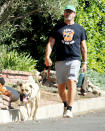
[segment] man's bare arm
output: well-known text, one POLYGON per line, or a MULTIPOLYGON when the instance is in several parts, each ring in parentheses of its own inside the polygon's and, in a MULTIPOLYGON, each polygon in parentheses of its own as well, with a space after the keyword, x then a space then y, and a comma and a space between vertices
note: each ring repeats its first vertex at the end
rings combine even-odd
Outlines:
POLYGON ((52 64, 52 62, 50 58, 51 53, 55 42, 55 39, 51 37, 50 36, 48 43, 46 47, 45 58, 45 65, 47 66, 51 66, 52 64))
POLYGON ((82 70, 84 73, 86 71, 87 67, 87 50, 86 41, 84 39, 81 43, 81 52, 83 61, 82 70))

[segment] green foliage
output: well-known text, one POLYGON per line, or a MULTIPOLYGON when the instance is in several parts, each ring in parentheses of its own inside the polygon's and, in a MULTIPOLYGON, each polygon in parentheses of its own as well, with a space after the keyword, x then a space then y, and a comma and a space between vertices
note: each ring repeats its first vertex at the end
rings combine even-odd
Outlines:
POLYGON ((42 5, 40 6, 42 13, 43 11, 43 16, 46 17, 48 17, 50 14, 52 21, 56 19, 57 20, 59 20, 63 14, 64 12, 64 8, 66 4, 72 4, 76 7, 78 3, 77 4, 77 0, 72 0, 74 1, 70 0, 41 0, 42 5))
POLYGON ((105 72, 105 42, 104 38, 105 34, 104 30, 105 28, 105 1, 103 0, 90 0, 92 1, 86 0, 78 0, 79 4, 78 8, 76 21, 84 27, 87 33, 88 39, 87 38, 88 55, 88 68, 93 69, 99 72, 105 72))
POLYGON ((0 46, 0 68, 3 69, 8 69, 15 70, 26 71, 33 72, 35 69, 36 61, 31 58, 32 57, 24 53, 23 55, 21 52, 20 56, 14 49, 13 51, 9 51, 7 48, 7 46, 0 46))
POLYGON ((105 73, 100 73, 93 70, 88 70, 86 74, 88 80, 91 81, 94 85, 99 87, 100 89, 104 89, 105 91, 105 73))
POLYGON ((77 0, 71 1, 73 0, 57 0, 59 1, 51 0, 10 0, 11 2, 11 4, 10 5, 8 1, 4 1, 2 0, 2 2, 0 4, 2 8, 5 3, 7 6, 7 7, 4 12, 3 15, 0 16, 0 28, 1 26, 0 33, 0 43, 3 44, 8 44, 10 50, 15 49, 19 52, 26 52, 30 54, 33 57, 38 60, 37 68, 40 70, 42 70, 44 65, 44 61, 45 47, 47 43, 48 34, 49 32, 53 27, 57 20, 59 20, 62 16, 65 5, 70 3, 75 5, 76 7, 77 3, 77 0), (5 22, 3 22, 4 18, 6 15, 5 22), (46 31, 47 28, 47 33, 46 31))
MULTIPOLYGON (((48 39, 48 35, 51 30, 55 24, 59 21, 63 20, 63 11, 66 4, 74 4, 77 10, 76 13, 77 13, 76 22, 82 25, 85 29, 88 37, 87 41, 88 51, 88 67, 89 69, 93 69, 99 72, 105 72, 105 39, 104 41, 105 33, 105 0, 72 0, 40 0, 11 0, 7 1, 5 0, 1 0, 0 3, 0 44, 4 44, 9 45, 9 49, 10 51, 14 49, 17 50, 18 53, 22 52, 26 52, 31 55, 34 59, 38 60, 37 65, 38 70, 43 70, 44 66, 44 61, 45 49, 48 39), (5 4, 5 9, 4 7, 5 4)), ((54 60, 54 55, 52 55, 52 59, 54 60)))
POLYGON ((12 26, 10 23, 11 22, 8 22, 0 28, 0 37, 1 35, 0 40, 1 42, 5 42, 7 40, 12 40, 13 39, 12 36, 16 31, 17 28, 12 26))

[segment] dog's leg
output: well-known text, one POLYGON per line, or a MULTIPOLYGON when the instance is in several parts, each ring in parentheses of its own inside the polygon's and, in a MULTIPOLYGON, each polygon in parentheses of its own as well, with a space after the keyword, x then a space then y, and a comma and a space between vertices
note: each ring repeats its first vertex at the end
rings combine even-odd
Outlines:
POLYGON ((25 103, 25 107, 27 111, 27 115, 29 119, 30 116, 29 105, 31 103, 27 102, 29 103, 25 103))
POLYGON ((31 110, 30 115, 30 119, 33 120, 33 115, 35 108, 35 103, 33 99, 31 101, 31 110))
POLYGON ((38 108, 40 97, 40 91, 38 91, 37 96, 36 96, 30 100, 31 104, 31 108, 30 117, 31 120, 35 120, 36 118, 36 113, 38 108))
POLYGON ((21 121, 25 121, 24 120, 23 111, 22 113, 21 109, 19 109, 21 121))
POLYGON ((33 120, 37 119, 36 118, 36 115, 38 107, 38 99, 36 97, 35 102, 35 109, 33 113, 33 120))
POLYGON ((20 115, 22 121, 27 120, 27 110, 25 106, 25 103, 24 106, 21 106, 19 107, 20 115))
POLYGON ((35 100, 35 108, 33 116, 33 120, 37 119, 36 118, 36 115, 39 104, 40 98, 40 92, 39 90, 35 100))

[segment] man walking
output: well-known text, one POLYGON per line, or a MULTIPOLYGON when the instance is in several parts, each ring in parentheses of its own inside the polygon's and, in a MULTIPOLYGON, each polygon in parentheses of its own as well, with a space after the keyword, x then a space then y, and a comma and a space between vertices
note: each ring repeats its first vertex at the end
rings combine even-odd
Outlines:
POLYGON ((45 65, 47 66, 51 66, 52 64, 50 57, 53 47, 54 46, 56 50, 55 54, 56 58, 55 68, 56 72, 56 76, 58 85, 58 88, 59 94, 64 104, 64 117, 73 117, 72 110, 72 106, 75 98, 76 92, 76 84, 80 68, 81 62, 81 53, 82 55, 82 72, 85 72, 87 67, 87 49, 85 39, 86 41, 86 35, 85 31, 82 26, 81 26, 73 21, 76 16, 76 11, 73 5, 66 5, 65 9, 64 10, 64 22, 56 25, 52 31, 51 31, 48 43, 46 47, 45 61, 45 65), (68 91, 66 93, 66 86, 68 87, 68 91))

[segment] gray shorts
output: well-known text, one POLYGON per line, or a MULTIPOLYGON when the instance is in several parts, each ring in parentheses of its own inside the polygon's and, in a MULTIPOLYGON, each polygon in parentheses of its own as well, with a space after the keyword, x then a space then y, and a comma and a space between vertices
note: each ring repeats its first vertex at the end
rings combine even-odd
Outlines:
POLYGON ((60 84, 66 83, 68 79, 74 80, 74 81, 78 82, 78 78, 81 62, 78 60, 73 60, 71 61, 58 61, 55 63, 55 67, 56 73, 57 83, 60 84))

